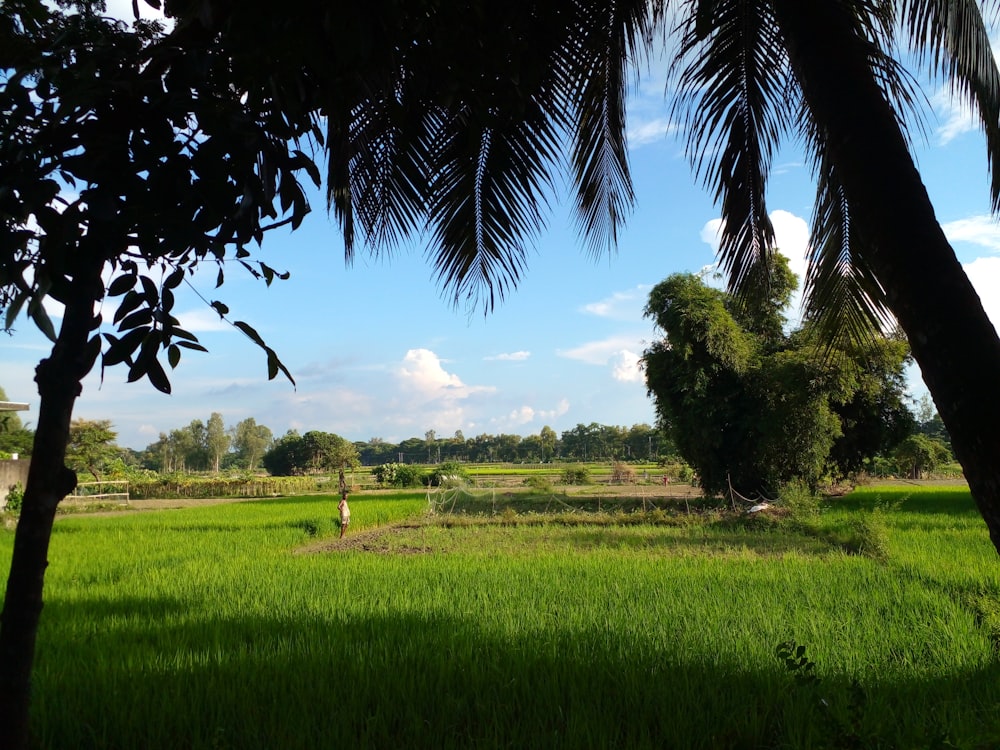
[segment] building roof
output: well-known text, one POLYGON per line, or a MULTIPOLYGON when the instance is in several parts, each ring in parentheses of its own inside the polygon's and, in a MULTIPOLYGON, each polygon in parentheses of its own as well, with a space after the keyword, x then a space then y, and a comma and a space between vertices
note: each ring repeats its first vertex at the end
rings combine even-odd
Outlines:
POLYGON ((0 412, 11 411, 25 411, 29 409, 29 403, 4 401, 0 401, 0 412))

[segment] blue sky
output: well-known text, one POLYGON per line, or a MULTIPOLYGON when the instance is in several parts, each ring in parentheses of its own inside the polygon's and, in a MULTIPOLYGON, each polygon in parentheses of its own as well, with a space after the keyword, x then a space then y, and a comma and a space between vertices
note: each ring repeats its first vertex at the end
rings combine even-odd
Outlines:
MULTIPOLYGON (((536 434, 545 424, 560 432, 583 422, 627 426, 655 421, 637 360, 657 334, 641 313, 650 287, 674 271, 697 271, 713 262, 718 213, 709 196, 695 180, 668 116, 663 81, 651 76, 632 96, 629 124, 631 159, 637 202, 615 255, 592 260, 577 237, 567 199, 555 204, 519 288, 489 316, 453 308, 436 285, 420 242, 377 260, 360 251, 352 267, 345 267, 342 242, 319 194, 312 200, 314 211, 298 232, 268 236, 258 257, 292 277, 268 287, 231 267, 222 288, 214 290, 214 271, 197 275, 193 281, 205 298, 225 301, 235 318, 252 324, 293 373, 297 387, 282 378, 267 381, 265 354, 188 291, 180 293, 176 308, 182 323, 198 334, 210 354, 188 353, 171 376, 173 395, 162 395, 145 382, 126 384, 124 368, 89 375, 74 416, 112 421, 122 445, 141 449, 165 432, 220 411, 228 427, 251 415, 279 436, 289 429, 330 431, 355 441, 378 437, 394 442, 433 430, 440 436, 509 433, 536 434)), ((942 87, 926 88, 931 107, 926 138, 917 141, 916 156, 940 220, 995 324, 1000 318, 1000 230, 990 215, 987 166, 982 137, 942 87)), ((792 143, 775 159, 768 200, 781 248, 801 275, 814 191, 808 165, 792 143)), ((22 317, 13 336, 0 338, 0 383, 10 399, 31 404, 23 419, 32 423, 39 405, 33 369, 48 350, 47 341, 22 317)), ((917 398, 926 390, 915 371, 911 390, 917 398)))

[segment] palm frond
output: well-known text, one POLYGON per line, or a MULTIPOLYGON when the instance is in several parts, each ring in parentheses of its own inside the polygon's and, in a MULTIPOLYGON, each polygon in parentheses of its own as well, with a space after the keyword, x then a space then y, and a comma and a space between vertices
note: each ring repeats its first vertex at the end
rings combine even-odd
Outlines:
POLYGON ((349 112, 338 111, 328 108, 326 141, 327 159, 326 189, 328 210, 332 211, 335 219, 340 226, 345 246, 345 257, 348 263, 353 260, 355 234, 354 227, 354 203, 352 198, 350 169, 351 153, 349 112))
POLYGON ((350 192, 357 216, 370 251, 376 254, 401 243, 422 227, 426 211, 424 199, 428 189, 426 157, 427 125, 433 118, 426 116, 420 107, 409 107, 400 83, 393 95, 371 100, 356 109, 351 123, 350 192))
POLYGON ((994 210, 1000 210, 1000 76, 981 9, 981 3, 974 0, 906 0, 902 5, 905 24, 913 46, 934 69, 950 79, 953 91, 965 102, 978 110, 980 122, 984 130, 987 143, 987 156, 991 171, 991 193, 994 210))
POLYGON ((441 135, 429 156, 434 171, 429 208, 431 240, 427 253, 437 271, 437 281, 452 294, 456 305, 463 299, 468 306, 491 310, 517 283, 526 265, 528 242, 544 226, 543 213, 551 187, 551 170, 559 149, 558 132, 549 113, 535 103, 530 103, 520 117, 504 118, 467 106, 452 114, 440 131, 441 135))
POLYGON ((892 328, 893 319, 888 309, 884 292, 866 260, 869 256, 864 247, 864 240, 852 228, 847 200, 833 165, 820 154, 816 157, 818 186, 811 233, 812 239, 804 288, 804 310, 806 320, 814 325, 827 350, 847 350, 849 346, 873 341, 892 328))
POLYGON ((616 249, 619 228, 632 207, 634 200, 627 154, 625 105, 628 88, 628 72, 648 50, 652 37, 652 9, 646 0, 586 0, 576 4, 577 15, 573 21, 576 32, 568 36, 562 64, 571 75, 568 96, 573 105, 571 168, 576 189, 575 202, 577 222, 593 256, 616 249))
POLYGON ((737 298, 762 291, 766 292, 770 255, 773 251, 774 233, 766 208, 766 184, 773 154, 789 125, 791 80, 786 51, 767 2, 763 0, 700 0, 696 12, 688 13, 682 32, 681 47, 672 69, 677 76, 680 93, 673 110, 682 117, 687 136, 686 150, 698 176, 720 204, 723 222, 720 246, 720 262, 729 277, 729 288, 737 298))

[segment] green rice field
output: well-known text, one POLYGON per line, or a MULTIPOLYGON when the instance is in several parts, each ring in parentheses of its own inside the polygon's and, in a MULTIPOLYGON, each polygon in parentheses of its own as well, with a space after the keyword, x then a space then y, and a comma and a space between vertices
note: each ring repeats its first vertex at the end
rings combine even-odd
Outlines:
MULTIPOLYGON (((966 489, 869 488, 826 503, 815 515, 739 517, 713 508, 635 510, 606 505, 601 513, 551 512, 551 501, 533 511, 529 500, 478 515, 461 506, 430 518, 423 492, 353 496, 350 536, 337 542, 335 497, 307 496, 165 510, 62 517, 53 534, 33 688, 32 741, 38 748, 866 748, 1000 748, 1000 562, 966 489), (793 641, 787 664, 775 649, 793 641)), ((7 566, 14 534, 0 531, 0 559, 7 566)))

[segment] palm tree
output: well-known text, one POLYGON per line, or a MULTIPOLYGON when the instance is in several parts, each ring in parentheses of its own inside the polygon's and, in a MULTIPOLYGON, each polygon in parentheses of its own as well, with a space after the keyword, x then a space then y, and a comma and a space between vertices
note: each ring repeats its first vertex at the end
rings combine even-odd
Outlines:
POLYGON ((329 194, 350 243, 357 214, 366 240, 379 247, 417 229, 430 230, 429 257, 453 297, 491 305, 516 283, 524 268, 524 240, 541 227, 540 202, 566 143, 581 232, 594 252, 611 246, 632 199, 624 136, 626 83, 634 65, 666 33, 680 34, 673 68, 679 88, 674 110, 683 116, 695 171, 718 199, 724 221, 719 254, 734 293, 744 300, 766 288, 774 239, 765 204, 771 156, 783 138, 802 137, 812 154, 817 184, 812 255, 806 281, 807 312, 832 341, 841 336, 864 337, 894 317, 906 334, 995 545, 1000 550, 1000 444, 1000 402, 993 394, 1000 377, 1000 340, 935 217, 909 148, 906 118, 919 94, 899 62, 898 35, 933 72, 948 75, 978 113, 986 133, 994 207, 1000 207, 1000 75, 991 52, 980 3, 970 0, 703 0, 552 0, 514 11, 477 3, 476 45, 443 47, 434 42, 469 23, 468 5, 438 10, 426 33, 407 32, 391 43, 393 64, 378 97, 365 97, 331 136, 329 194))
POLYGON ((757 285, 774 241, 765 206, 765 186, 773 148, 788 133, 801 135, 812 151, 818 187, 813 226, 813 252, 807 276, 807 314, 821 323, 829 336, 865 334, 891 313, 906 333, 925 382, 954 441, 955 450, 995 546, 1000 550, 1000 443, 995 428, 1000 415, 995 385, 1000 377, 1000 340, 942 230, 909 151, 904 115, 914 96, 894 54, 896 33, 907 33, 912 48, 936 70, 952 77, 956 88, 978 110, 987 136, 988 160, 992 167, 994 207, 1000 206, 1000 80, 978 2, 967 0, 907 0, 903 2, 840 0, 745 2, 734 0, 688 2, 677 66, 689 136, 688 147, 704 180, 718 195, 725 223, 720 252, 734 291, 745 294, 757 285))

